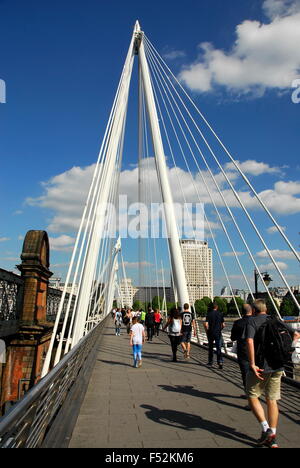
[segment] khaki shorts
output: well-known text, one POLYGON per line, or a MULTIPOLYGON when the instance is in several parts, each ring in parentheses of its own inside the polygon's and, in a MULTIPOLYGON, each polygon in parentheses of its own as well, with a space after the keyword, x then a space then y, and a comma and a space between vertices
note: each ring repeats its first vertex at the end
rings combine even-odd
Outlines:
POLYGON ((282 371, 264 374, 262 374, 264 380, 259 380, 251 370, 247 375, 246 384, 246 391, 248 398, 258 398, 264 393, 266 398, 269 400, 281 400, 281 380, 283 373, 282 371))

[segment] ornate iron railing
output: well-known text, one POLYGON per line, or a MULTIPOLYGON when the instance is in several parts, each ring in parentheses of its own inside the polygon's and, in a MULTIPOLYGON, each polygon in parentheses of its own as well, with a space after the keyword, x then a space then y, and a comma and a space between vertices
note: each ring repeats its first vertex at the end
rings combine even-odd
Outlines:
POLYGON ((23 281, 21 277, 11 272, 5 271, 7 270, 0 269, 0 321, 13 321, 18 320, 19 316, 18 314, 20 309, 19 308, 23 292, 23 281))

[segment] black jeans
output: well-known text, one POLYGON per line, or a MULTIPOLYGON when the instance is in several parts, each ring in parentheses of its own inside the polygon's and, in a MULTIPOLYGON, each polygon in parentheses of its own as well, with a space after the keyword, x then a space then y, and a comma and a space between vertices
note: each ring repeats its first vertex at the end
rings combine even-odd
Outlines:
POLYGON ((154 334, 154 325, 148 325, 147 328, 147 337, 148 341, 152 341, 152 338, 154 334))
POLYGON ((177 359, 177 349, 178 347, 181 342, 181 336, 175 336, 169 335, 169 337, 171 345, 173 357, 173 361, 176 361, 177 359))
POLYGON ((223 363, 222 352, 221 354, 222 337, 221 335, 217 336, 212 335, 208 335, 209 353, 209 357, 208 359, 210 364, 214 363, 213 362, 214 350, 213 351, 214 346, 214 342, 215 343, 217 354, 217 363, 219 364, 223 363))

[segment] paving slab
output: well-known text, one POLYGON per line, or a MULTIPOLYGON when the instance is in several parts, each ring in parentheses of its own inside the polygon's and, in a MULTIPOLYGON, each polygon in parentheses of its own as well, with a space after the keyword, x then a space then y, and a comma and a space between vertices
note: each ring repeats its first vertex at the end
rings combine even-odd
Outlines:
MULTIPOLYGON (((254 448, 260 433, 260 427, 251 412, 245 409, 247 401, 242 398, 243 390, 238 365, 233 361, 225 359, 223 370, 207 367, 207 351, 195 345, 192 346, 192 358, 186 362, 179 351, 179 362, 175 363, 171 362, 171 350, 168 337, 164 334, 143 346, 143 367, 136 369, 133 365, 128 335, 115 336, 112 321, 104 328, 104 335, 98 347, 95 365, 78 417, 69 446, 71 448, 227 448, 254 448)), ((300 391, 283 383, 280 421, 278 431, 278 442, 282 448, 298 448, 300 444, 300 391)))

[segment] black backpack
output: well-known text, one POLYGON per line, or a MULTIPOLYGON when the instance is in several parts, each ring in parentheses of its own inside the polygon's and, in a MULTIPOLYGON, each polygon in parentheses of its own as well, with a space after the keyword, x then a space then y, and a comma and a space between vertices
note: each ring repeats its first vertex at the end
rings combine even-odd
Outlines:
POLYGON ((254 338, 255 354, 256 365, 263 369, 265 360, 270 367, 270 368, 275 370, 284 367, 291 359, 292 351, 292 338, 290 332, 283 322, 274 317, 268 317, 266 321, 260 326, 254 338))

